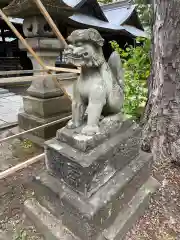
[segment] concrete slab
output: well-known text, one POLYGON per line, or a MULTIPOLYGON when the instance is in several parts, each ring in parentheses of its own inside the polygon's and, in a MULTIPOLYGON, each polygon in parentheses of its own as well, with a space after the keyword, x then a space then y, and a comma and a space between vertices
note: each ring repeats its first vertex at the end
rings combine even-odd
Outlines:
POLYGON ((12 93, 8 92, 9 93, 0 93, 0 98, 4 98, 15 95, 16 94, 12 93))
POLYGON ((8 124, 13 123, 13 124, 18 121, 18 114, 20 110, 23 106, 23 101, 21 96, 12 94, 14 95, 9 96, 9 92, 6 97, 5 94, 1 94, 5 96, 1 97, 0 95, 0 127, 5 124, 8 124))

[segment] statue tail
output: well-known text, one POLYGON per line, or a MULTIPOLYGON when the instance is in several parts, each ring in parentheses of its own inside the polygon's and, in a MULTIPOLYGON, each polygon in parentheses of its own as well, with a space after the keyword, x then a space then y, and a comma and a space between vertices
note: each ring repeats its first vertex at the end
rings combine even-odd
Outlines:
POLYGON ((112 72, 117 82, 123 90, 124 86, 124 73, 122 65, 122 62, 120 57, 118 53, 114 51, 111 55, 108 61, 108 64, 111 69, 112 72))

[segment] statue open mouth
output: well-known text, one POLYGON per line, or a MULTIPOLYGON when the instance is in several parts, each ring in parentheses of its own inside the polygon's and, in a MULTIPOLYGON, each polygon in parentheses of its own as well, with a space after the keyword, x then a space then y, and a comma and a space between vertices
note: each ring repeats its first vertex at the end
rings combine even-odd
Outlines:
POLYGON ((83 58, 81 56, 77 56, 69 55, 64 57, 67 59, 78 60, 80 60, 83 58))
POLYGON ((64 54, 65 62, 68 64, 72 64, 76 66, 79 66, 86 65, 86 63, 90 60, 89 58, 89 54, 86 52, 81 53, 77 53, 75 54, 71 52, 73 51, 70 51, 66 50, 65 52, 64 50, 64 54))
POLYGON ((76 59, 78 60, 84 58, 86 58, 90 55, 86 52, 82 53, 75 53, 77 54, 72 53, 68 53, 64 52, 64 56, 65 58, 76 59))
POLYGON ((69 55, 64 55, 65 59, 65 62, 68 64, 72 64, 76 66, 76 67, 80 67, 83 63, 82 58, 81 56, 75 56, 71 54, 67 54, 69 55))

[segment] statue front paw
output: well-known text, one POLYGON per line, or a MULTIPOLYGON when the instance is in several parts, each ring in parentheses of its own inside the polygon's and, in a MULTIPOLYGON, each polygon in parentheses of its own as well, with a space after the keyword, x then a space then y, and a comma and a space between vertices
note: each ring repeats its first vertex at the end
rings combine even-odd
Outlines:
POLYGON ((82 134, 90 136, 94 135, 98 133, 99 133, 99 127, 96 125, 89 125, 85 126, 82 130, 82 134))
POLYGON ((76 128, 76 127, 75 123, 71 120, 69 120, 67 124, 67 128, 72 129, 76 128))
POLYGON ((75 124, 73 120, 69 120, 69 122, 67 124, 67 128, 72 129, 74 129, 80 127, 82 124, 81 123, 77 124, 75 124))

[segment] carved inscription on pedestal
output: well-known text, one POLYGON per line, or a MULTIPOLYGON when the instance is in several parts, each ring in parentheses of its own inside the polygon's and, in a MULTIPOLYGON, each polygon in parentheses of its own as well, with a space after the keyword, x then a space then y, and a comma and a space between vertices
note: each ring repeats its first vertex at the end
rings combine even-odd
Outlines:
POLYGON ((66 183, 73 188, 80 191, 83 191, 83 174, 82 167, 75 163, 70 161, 65 157, 61 155, 55 151, 51 149, 47 149, 47 156, 49 160, 48 165, 49 163, 49 167, 54 174, 60 178, 66 183))

